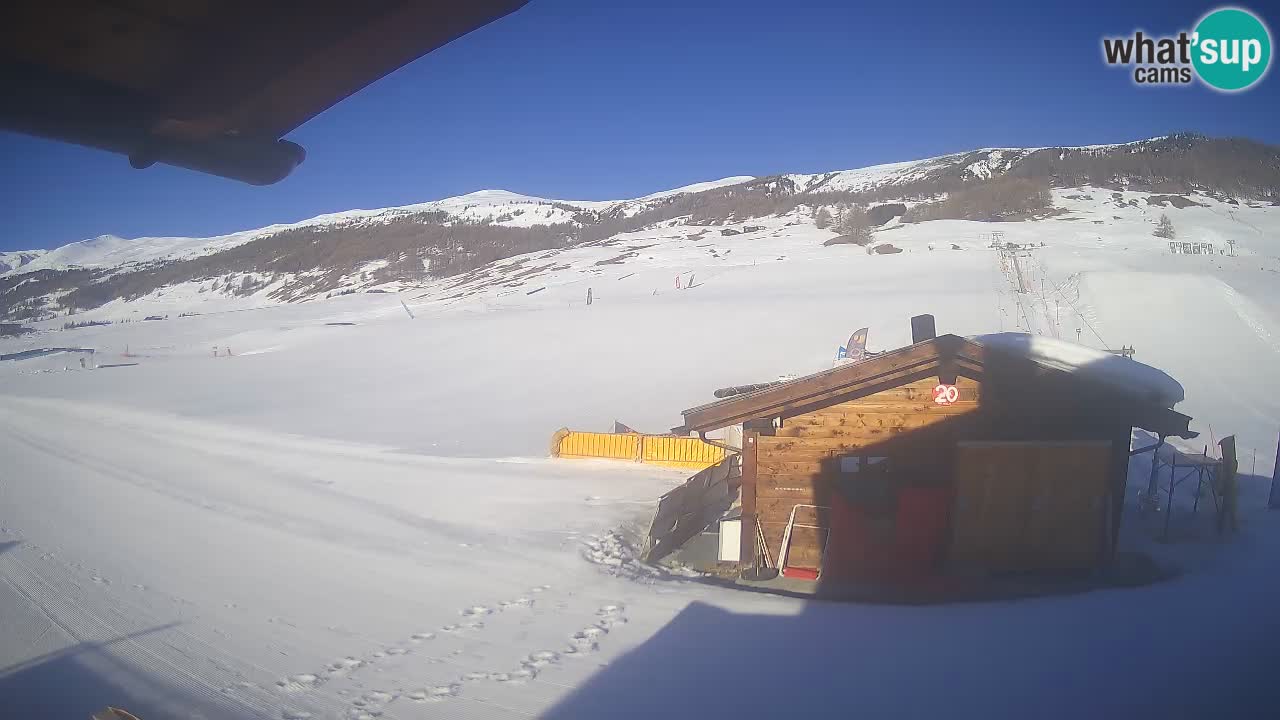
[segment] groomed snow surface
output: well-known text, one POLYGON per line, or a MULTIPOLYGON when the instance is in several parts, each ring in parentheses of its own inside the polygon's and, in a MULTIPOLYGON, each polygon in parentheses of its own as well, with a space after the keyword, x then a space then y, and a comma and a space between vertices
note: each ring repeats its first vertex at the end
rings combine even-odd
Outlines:
MULTIPOLYGON (((474 718, 941 717, 1133 718, 1274 717, 1280 630, 1280 517, 1262 508, 1280 426, 1278 211, 1217 203, 1179 210, 1113 204, 1109 192, 1087 188, 1058 194, 1068 213, 1049 220, 996 226, 956 221, 900 226, 876 234, 904 252, 874 256, 855 246, 821 246, 829 236, 799 214, 748 222, 762 229, 737 235, 676 224, 619 236, 616 243, 503 260, 495 277, 455 278, 401 290, 413 321, 392 294, 360 294, 279 307, 261 298, 219 299, 185 286, 77 316, 116 324, 61 331, 61 317, 35 335, 0 341, 0 354, 44 347, 95 348, 91 370, 67 352, 0 362, 0 704, 15 717, 81 718, 110 703, 156 718, 474 718), (607 429, 615 418, 643 430, 662 431, 720 387, 824 369, 850 331, 867 324, 875 351, 909 343, 909 316, 932 311, 940 331, 969 336, 1030 331, 1029 352, 1073 368, 1089 366, 1120 345, 1136 346, 1138 360, 1175 378, 1200 438, 1181 447, 1198 453, 1210 438, 1236 433, 1242 454, 1242 532, 1218 542, 1184 509, 1174 516, 1175 542, 1151 541, 1164 517, 1139 514, 1131 494, 1123 543, 1184 572, 1160 585, 1020 601, 922 607, 833 604, 740 591, 647 570, 632 558, 628 538, 646 522, 656 499, 686 474, 647 466, 547 459, 546 445, 555 428, 607 429), (1170 213, 1182 239, 1237 243, 1237 256, 1175 256, 1151 230, 1160 212, 1170 213), (1021 262, 1028 293, 1016 293, 986 234, 997 228, 1008 242, 1046 245, 1021 262)), ((1146 485, 1146 459, 1131 462, 1131 493, 1146 485)), ((1173 395, 1143 372, 1138 384, 1173 395)))

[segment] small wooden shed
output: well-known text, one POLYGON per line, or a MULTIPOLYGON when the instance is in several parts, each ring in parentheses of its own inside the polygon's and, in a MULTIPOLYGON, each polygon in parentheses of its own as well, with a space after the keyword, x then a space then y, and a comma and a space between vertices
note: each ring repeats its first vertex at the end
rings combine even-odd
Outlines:
POLYGON ((685 410, 680 434, 743 425, 740 566, 751 567, 762 552, 770 561, 835 579, 891 581, 928 576, 941 571, 983 574, 1030 571, 1090 569, 1106 561, 1118 541, 1133 427, 1143 428, 1161 436, 1193 437, 1188 418, 1138 388, 1105 381, 1084 369, 1055 367, 1008 348, 951 335, 933 337, 930 317, 926 336, 910 346, 729 399, 685 410))

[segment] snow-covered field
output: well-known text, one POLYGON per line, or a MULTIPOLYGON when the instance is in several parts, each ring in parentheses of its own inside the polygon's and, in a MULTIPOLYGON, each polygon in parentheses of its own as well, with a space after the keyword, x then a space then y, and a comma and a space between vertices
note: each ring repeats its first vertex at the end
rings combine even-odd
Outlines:
POLYGON ((1270 475, 1280 426, 1280 209, 1220 203, 1183 209, 1114 202, 1109 191, 1086 188, 1055 193, 1065 213, 1039 222, 892 224, 875 235, 904 252, 875 256, 856 246, 821 246, 831 236, 800 213, 728 226, 742 235, 677 224, 617 236, 610 243, 505 259, 489 270, 384 294, 360 294, 283 306, 171 288, 132 304, 115 303, 74 318, 114 320, 117 324, 61 331, 62 317, 34 336, 0 341, 0 354, 41 347, 95 348, 92 371, 70 353, 0 362, 0 700, 34 717, 79 717, 112 702, 144 717, 639 717, 802 716, 822 711, 873 717, 1264 717, 1263 700, 1277 701, 1274 679, 1280 633, 1280 515, 1262 510, 1265 482, 1245 478, 1244 533, 1229 541, 1150 546, 1135 521, 1126 540, 1188 570, 1182 577, 1153 587, 1015 602, 929 607, 838 605, 726 589, 686 578, 655 577, 632 562, 614 532, 646 521, 654 499, 684 474, 650 467, 546 459, 548 438, 558 426, 606 430, 614 419, 651 432, 679 424, 680 410, 709 400, 712 389, 829 368, 837 346, 857 327, 870 326, 872 350, 909 343, 908 317, 931 311, 941 332, 972 334, 1022 330, 1112 349, 1134 345, 1137 359, 1170 372, 1186 389, 1185 411, 1205 438, 1238 435, 1244 474, 1270 475), (1235 255, 1175 255, 1151 232, 1161 211, 1171 215, 1181 240, 1235 245, 1235 255), (994 229, 1009 242, 1037 245, 1020 262, 1027 293, 1015 293, 1016 274, 988 247, 994 229))

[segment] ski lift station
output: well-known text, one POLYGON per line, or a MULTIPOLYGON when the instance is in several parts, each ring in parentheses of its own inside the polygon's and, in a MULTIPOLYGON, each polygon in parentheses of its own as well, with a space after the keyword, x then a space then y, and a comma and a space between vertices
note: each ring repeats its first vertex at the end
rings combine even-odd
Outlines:
POLYGON ((1142 428, 1160 437, 1192 438, 1190 418, 1171 409, 1183 399, 1182 387, 1165 373, 1133 360, 1050 338, 1012 333, 968 338, 935 334, 933 317, 912 318, 913 345, 683 411, 684 422, 672 432, 683 436, 721 431, 733 447, 721 461, 661 498, 645 543, 644 558, 651 563, 673 555, 690 564, 740 578, 738 582, 774 583, 835 596, 868 594, 931 598, 978 594, 1009 577, 1095 577, 1114 560, 1121 526, 1133 428, 1142 428))

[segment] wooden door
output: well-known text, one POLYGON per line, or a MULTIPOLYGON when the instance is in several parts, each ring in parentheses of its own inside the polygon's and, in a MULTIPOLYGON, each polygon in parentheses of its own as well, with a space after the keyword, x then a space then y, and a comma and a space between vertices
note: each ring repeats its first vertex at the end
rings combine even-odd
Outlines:
POLYGON ((1046 445, 1038 447, 1036 472, 1038 479, 1028 524, 1027 547, 1036 569, 1081 569, 1093 567, 1098 561, 1104 527, 1104 503, 1107 496, 1107 482, 1110 442, 1046 445))
POLYGON ((949 558, 956 569, 995 572, 1074 569, 1094 566, 1100 547, 1110 442, 1043 443, 1029 442, 959 443, 956 458, 956 496, 953 514, 953 540, 949 558))

